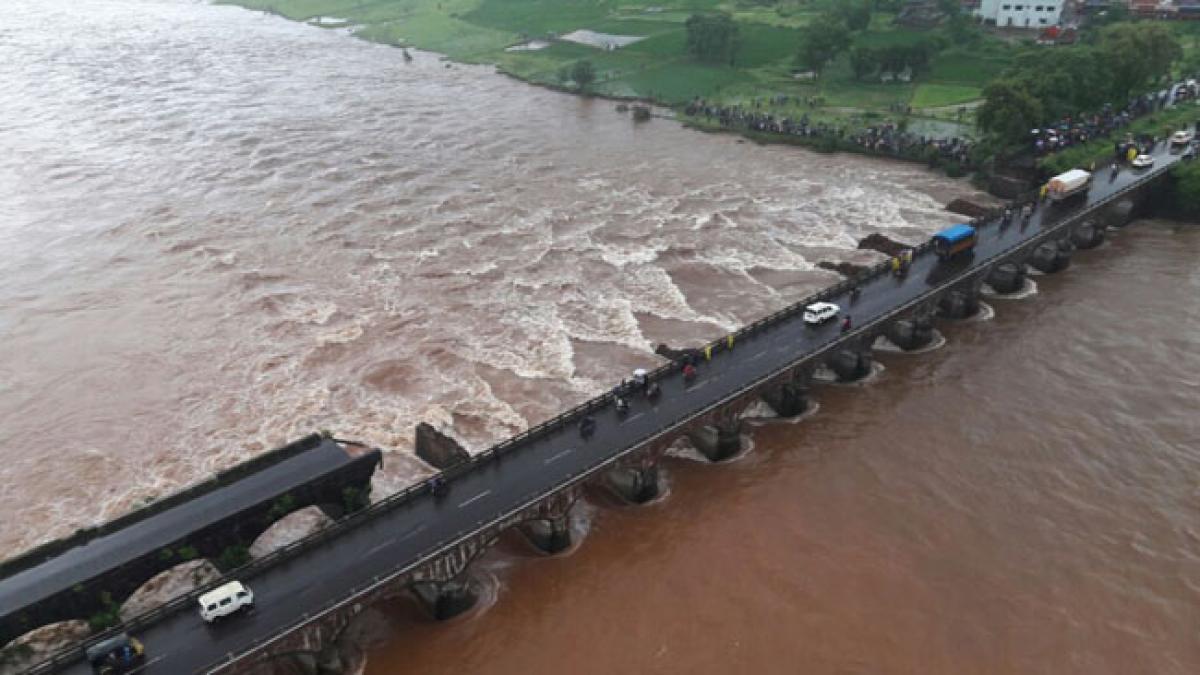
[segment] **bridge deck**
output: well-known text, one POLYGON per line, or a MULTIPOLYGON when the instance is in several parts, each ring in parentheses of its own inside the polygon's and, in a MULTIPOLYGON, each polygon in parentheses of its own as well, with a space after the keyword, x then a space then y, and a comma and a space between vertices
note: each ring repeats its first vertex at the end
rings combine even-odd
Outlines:
MULTIPOLYGON (((425 493, 247 580, 256 594, 256 612, 210 629, 193 610, 169 615, 141 633, 149 660, 143 672, 170 674, 201 671, 272 638, 307 615, 314 615, 375 583, 411 568, 465 536, 606 465, 631 448, 726 399, 758 381, 799 362, 842 336, 836 321, 817 328, 806 327, 798 314, 789 319, 738 341, 733 351, 716 354, 712 362, 701 365, 697 379, 687 387, 677 373, 661 381, 662 395, 654 406, 641 399, 634 401, 629 415, 621 421, 610 408, 597 412, 597 433, 584 441, 572 425, 508 450, 501 458, 481 464, 451 482, 448 493, 436 499, 425 493)), ((1042 207, 1025 227, 1017 222, 1002 228, 996 222, 982 226, 974 257, 950 279, 937 279, 945 269, 929 251, 918 256, 906 278, 879 277, 863 286, 861 297, 853 304, 845 296, 833 299, 853 314, 856 330, 985 265, 1017 243, 1034 238, 1063 217, 1087 211, 1097 203, 1163 171, 1178 158, 1162 149, 1157 154, 1157 167, 1138 174, 1125 170, 1114 182, 1101 170, 1087 198, 1073 207, 1042 207)), ((70 672, 87 673, 86 666, 80 662, 70 672)))
POLYGON ((0 580, 0 606, 6 616, 112 569, 169 545, 188 535, 236 514, 271 497, 299 487, 346 465, 354 458, 334 441, 324 440, 315 446, 214 490, 76 546, 44 561, 0 580))

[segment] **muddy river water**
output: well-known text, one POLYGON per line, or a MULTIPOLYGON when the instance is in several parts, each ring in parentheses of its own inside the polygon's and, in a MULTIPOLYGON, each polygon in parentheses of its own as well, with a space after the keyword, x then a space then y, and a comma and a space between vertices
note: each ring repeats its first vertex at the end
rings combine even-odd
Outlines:
MULTIPOLYGON (((915 242, 955 219, 940 207, 969 188, 910 165, 749 144, 683 129, 667 119, 636 125, 610 103, 559 95, 421 53, 409 64, 397 50, 266 15, 183 0, 9 0, 0 33, 0 444, 0 550, 11 553, 108 518, 312 430, 326 428, 388 449, 376 496, 395 490, 429 471, 411 457, 412 427, 428 420, 477 450, 604 389, 630 368, 655 363, 651 348, 717 336, 837 279, 818 260, 872 261, 855 242, 872 231, 915 242)), ((1195 673, 1200 670, 1200 277, 1200 229, 1146 221, 1124 231, 1022 300, 991 300, 992 320, 942 324, 946 346, 924 355, 882 355, 883 371, 867 385, 820 387, 818 414, 797 423, 762 422, 749 432, 753 450, 722 467, 675 459, 666 469, 670 496, 648 508, 621 507, 597 493, 581 508, 587 535, 571 555, 539 560, 516 540, 503 542, 480 566, 496 596, 482 611, 445 625, 431 623, 404 599, 375 610, 365 672, 1195 673)))

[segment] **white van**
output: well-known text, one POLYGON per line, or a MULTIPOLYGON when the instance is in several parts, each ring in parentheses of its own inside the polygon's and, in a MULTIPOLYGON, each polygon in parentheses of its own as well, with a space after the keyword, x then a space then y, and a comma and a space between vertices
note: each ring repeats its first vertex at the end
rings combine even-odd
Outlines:
POLYGON ((840 307, 834 303, 824 302, 816 302, 805 307, 803 319, 806 324, 815 325, 822 323, 837 316, 840 311, 840 307))
POLYGON ((249 609, 253 607, 254 599, 252 591, 239 581, 232 581, 199 596, 200 613, 202 618, 209 623, 239 611, 244 608, 249 609))

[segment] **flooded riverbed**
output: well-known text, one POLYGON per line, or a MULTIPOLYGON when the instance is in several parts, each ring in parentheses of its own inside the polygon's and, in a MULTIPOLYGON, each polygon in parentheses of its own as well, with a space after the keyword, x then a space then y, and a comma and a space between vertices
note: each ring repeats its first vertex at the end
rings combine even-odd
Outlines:
MULTIPOLYGON (((743 143, 734 137, 693 133, 661 119, 637 126, 606 102, 559 95, 420 53, 408 64, 399 51, 277 17, 179 0, 14 1, 0 32, 0 182, 7 197, 0 206, 0 459, 0 544, 11 553, 102 520, 303 434, 323 427, 388 449, 377 497, 428 471, 411 458, 412 427, 428 420, 477 450, 603 389, 633 367, 654 364, 651 347, 717 336, 837 279, 818 260, 873 260, 854 243, 873 231, 915 241, 953 220, 940 206, 967 188, 909 165, 743 143)), ((768 424, 753 430, 754 451, 735 465, 713 467, 676 460, 669 466, 670 497, 647 509, 617 508, 593 494, 588 536, 569 558, 536 560, 509 541, 486 561, 498 585, 496 605, 462 622, 432 625, 404 601, 384 607, 388 637, 369 654, 368 672, 799 672, 1191 673, 1200 667, 1200 514, 1194 402, 1199 386, 1196 231, 1159 223, 1128 231, 1021 301, 992 300, 994 320, 942 327, 947 347, 920 356, 886 355, 886 368, 870 386, 821 388, 819 413, 798 424, 768 424)))

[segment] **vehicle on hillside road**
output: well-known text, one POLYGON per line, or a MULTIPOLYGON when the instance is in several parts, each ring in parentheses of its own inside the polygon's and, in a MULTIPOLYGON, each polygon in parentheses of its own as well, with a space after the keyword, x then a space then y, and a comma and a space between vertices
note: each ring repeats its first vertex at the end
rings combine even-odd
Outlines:
POLYGON ((1170 143, 1173 147, 1186 145, 1190 143, 1194 140, 1195 136, 1194 132, 1186 130, 1178 130, 1171 137, 1170 143))
POLYGON ((1131 164, 1133 168, 1147 168, 1153 166, 1154 162, 1154 157, 1147 154, 1139 154, 1132 160, 1131 164))
POLYGON ((840 312, 840 308, 837 304, 826 302, 816 302, 805 307, 803 318, 805 323, 809 325, 819 325, 837 316, 840 312))

